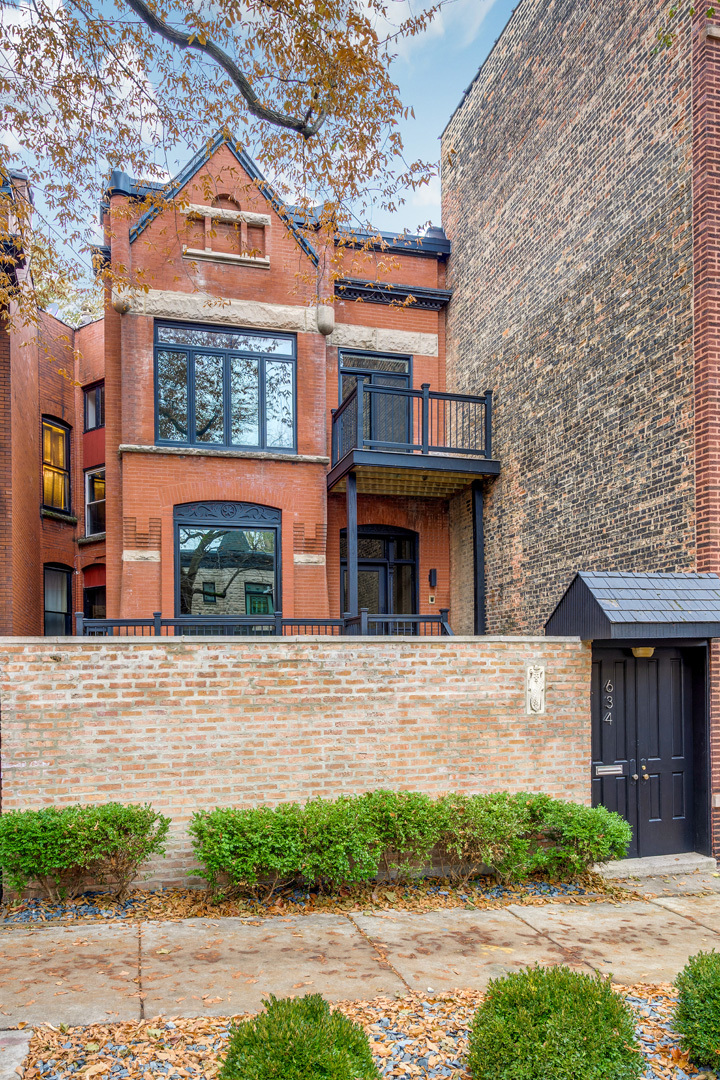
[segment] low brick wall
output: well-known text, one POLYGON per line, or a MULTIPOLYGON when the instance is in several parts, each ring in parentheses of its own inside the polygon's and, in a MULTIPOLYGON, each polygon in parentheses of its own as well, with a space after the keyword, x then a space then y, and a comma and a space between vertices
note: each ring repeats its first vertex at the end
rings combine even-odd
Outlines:
POLYGON ((150 802, 173 819, 168 857, 154 868, 157 881, 185 882, 194 861, 184 826, 195 809, 298 800, 383 787, 439 792, 534 789, 582 802, 590 800, 590 648, 576 640, 545 638, 458 638, 430 639, 93 639, 0 638, 0 706, 3 810, 90 801, 150 802), (546 715, 525 715, 525 668, 530 661, 546 662, 546 715))

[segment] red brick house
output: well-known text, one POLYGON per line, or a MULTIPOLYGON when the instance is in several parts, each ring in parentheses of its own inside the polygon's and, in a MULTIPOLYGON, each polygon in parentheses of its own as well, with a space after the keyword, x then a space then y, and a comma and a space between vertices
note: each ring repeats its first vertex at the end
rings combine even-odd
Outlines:
POLYGON ((132 209, 150 188, 114 172, 102 210, 107 243, 99 254, 113 267, 126 266, 139 288, 108 294, 104 318, 74 331, 47 314, 33 331, 4 334, 0 376, 5 381, 2 471, 5 586, 0 634, 73 633, 75 612, 97 618, 151 623, 156 612, 186 632, 330 632, 359 630, 362 609, 369 613, 372 631, 443 633, 452 619, 448 499, 500 468, 490 455, 490 398, 445 394, 445 274, 449 245, 441 229, 420 237, 388 237, 367 251, 361 238, 328 254, 288 213, 248 156, 220 136, 161 191, 162 201, 140 214, 132 209), (316 296, 334 291, 336 303, 317 306, 316 296), (341 275, 331 280, 333 257, 341 275))

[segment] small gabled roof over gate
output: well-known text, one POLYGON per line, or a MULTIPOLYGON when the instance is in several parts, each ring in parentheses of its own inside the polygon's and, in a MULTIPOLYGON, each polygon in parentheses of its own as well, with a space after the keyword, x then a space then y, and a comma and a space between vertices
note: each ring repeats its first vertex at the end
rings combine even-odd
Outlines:
POLYGON ((720 576, 713 573, 658 573, 578 572, 545 625, 546 635, 579 636, 584 640, 642 639, 653 638, 707 638, 720 637, 720 576))

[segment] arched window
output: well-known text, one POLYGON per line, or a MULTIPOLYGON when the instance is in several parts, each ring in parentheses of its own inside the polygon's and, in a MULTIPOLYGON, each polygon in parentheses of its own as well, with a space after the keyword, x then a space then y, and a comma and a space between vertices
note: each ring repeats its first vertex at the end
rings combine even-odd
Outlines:
POLYGON ((45 564, 44 569, 44 635, 49 636, 59 636, 72 634, 72 579, 73 571, 71 567, 61 564, 45 564))
POLYGON ((271 615, 281 609, 280 592, 281 539, 280 534, 281 510, 249 503, 211 501, 179 505, 174 508, 176 575, 176 616, 271 615))

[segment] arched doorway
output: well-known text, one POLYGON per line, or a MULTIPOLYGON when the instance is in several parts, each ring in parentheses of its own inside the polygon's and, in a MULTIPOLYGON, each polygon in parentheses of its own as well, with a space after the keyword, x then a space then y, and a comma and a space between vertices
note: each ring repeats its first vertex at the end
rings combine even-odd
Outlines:
MULTIPOLYGON (((358 587, 359 609, 366 608, 370 614, 418 614, 418 535, 413 531, 393 526, 364 525, 358 527, 358 587)), ((341 594, 344 612, 348 610, 347 581, 347 529, 342 529, 340 536, 341 576, 341 594)))

